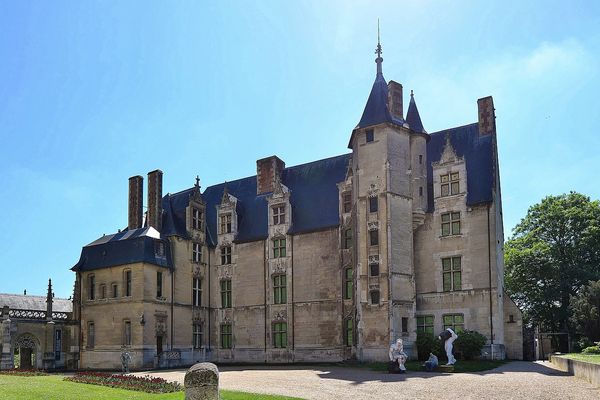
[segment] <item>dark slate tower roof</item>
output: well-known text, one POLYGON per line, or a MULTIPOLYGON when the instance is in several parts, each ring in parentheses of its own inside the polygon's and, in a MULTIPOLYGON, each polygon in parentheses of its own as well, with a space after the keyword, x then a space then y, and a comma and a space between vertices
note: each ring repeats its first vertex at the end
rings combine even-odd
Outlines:
POLYGON ((406 117, 406 121, 412 131, 419 133, 426 133, 422 123, 416 103, 414 99, 414 95, 411 89, 411 97, 406 117))

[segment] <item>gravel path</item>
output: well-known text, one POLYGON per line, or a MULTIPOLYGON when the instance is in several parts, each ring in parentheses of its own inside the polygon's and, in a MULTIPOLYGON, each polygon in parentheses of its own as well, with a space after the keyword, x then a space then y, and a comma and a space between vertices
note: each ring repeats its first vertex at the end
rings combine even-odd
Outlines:
MULTIPOLYGON (((418 372, 410 372, 405 375, 392 375, 385 373, 353 368, 321 366, 313 367, 283 366, 221 367, 220 384, 221 389, 260 393, 277 394, 310 399, 425 399, 519 399, 529 400, 540 399, 571 399, 575 400, 600 399, 600 389, 588 383, 551 368, 547 362, 511 362, 493 370, 477 373, 446 374, 418 372)), ((150 374, 183 383, 185 370, 150 372, 150 374)))

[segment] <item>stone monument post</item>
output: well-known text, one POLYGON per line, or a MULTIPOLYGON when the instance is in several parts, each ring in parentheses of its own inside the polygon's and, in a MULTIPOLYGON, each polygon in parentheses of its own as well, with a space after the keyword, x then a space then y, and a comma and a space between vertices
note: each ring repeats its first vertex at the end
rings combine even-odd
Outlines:
POLYGON ((219 400, 219 372, 216 364, 206 363, 198 363, 194 365, 187 371, 184 379, 185 395, 185 400, 219 400))

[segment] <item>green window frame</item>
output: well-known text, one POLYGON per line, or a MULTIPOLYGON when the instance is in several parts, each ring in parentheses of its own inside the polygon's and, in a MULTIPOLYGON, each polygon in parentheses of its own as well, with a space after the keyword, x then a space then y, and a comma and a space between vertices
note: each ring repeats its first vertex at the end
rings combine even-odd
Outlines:
POLYGON ((273 346, 276 348, 287 348, 287 322, 277 322, 273 324, 273 346))
POLYGON ((221 294, 222 308, 231 308, 232 306, 232 302, 231 298, 232 294, 231 283, 231 279, 227 279, 225 280, 221 280, 220 282, 221 290, 221 294))
POLYGON ((354 330, 354 323, 352 318, 348 318, 344 320, 344 342, 345 346, 352 346, 353 344, 354 330))
POLYGON ((442 197, 459 194, 460 190, 459 181, 459 172, 453 172, 440 176, 441 188, 441 195, 442 197))
POLYGON ((232 325, 230 324, 223 324, 220 326, 221 344, 221 348, 224 349, 231 349, 232 347, 232 325))
POLYGON ((232 250, 231 246, 222 246, 221 249, 221 265, 226 265, 231 264, 232 260, 232 250))
POLYGON ((350 228, 344 230, 344 237, 343 248, 345 249, 349 249, 351 248, 353 244, 352 229, 350 228))
POLYGON ((274 304, 283 304, 287 303, 287 279, 286 275, 274 275, 273 278, 274 300, 274 304))
POLYGON ((285 237, 280 239, 274 239, 273 242, 273 254, 274 258, 279 258, 286 257, 286 241, 285 237))
POLYGON ((417 333, 427 333, 433 335, 434 335, 434 316, 430 315, 427 315, 423 316, 417 316, 417 333))
POLYGON ((462 290, 462 283, 461 260, 461 256, 455 257, 442 258, 443 282, 443 291, 445 292, 462 290))
POLYGON ((459 235, 461 231, 460 212, 448 212, 450 213, 445 213, 441 215, 442 225, 441 223, 442 232, 442 236, 459 235))
POLYGON ((451 328, 455 332, 459 332, 464 330, 464 314, 444 314, 443 317, 443 329, 451 328))
POLYGON ((346 268, 344 271, 344 283, 343 298, 346 299, 352 299, 353 297, 353 272, 352 268, 346 268))

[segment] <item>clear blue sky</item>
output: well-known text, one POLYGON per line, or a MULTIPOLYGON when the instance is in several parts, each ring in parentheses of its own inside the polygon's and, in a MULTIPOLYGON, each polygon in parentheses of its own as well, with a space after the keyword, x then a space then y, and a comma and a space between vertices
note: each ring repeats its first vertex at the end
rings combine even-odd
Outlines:
POLYGON ((344 153, 350 133, 360 117, 375 75, 376 20, 380 16, 385 76, 405 85, 405 105, 413 88, 425 128, 430 132, 477 121, 476 99, 493 94, 496 105, 506 236, 530 206, 546 195, 577 190, 598 200, 600 193, 599 181, 600 117, 600 2, 444 1, 340 2, 328 1, 214 1, 0 1, 0 208, 2 212, 0 235, 0 292, 43 294, 49 277, 53 279, 57 297, 71 296, 74 274, 68 269, 77 262, 82 246, 127 224, 127 177, 160 168, 164 173, 164 193, 178 191, 191 186, 197 173, 203 186, 255 174, 255 160, 276 153, 289 166, 344 153))

